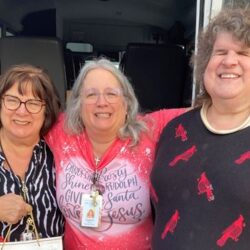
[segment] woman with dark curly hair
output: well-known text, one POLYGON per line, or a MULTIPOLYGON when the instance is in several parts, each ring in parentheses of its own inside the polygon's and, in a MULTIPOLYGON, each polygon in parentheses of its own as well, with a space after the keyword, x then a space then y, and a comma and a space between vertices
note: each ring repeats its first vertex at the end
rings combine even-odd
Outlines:
POLYGON ((220 12, 210 23, 200 37, 197 54, 194 58, 195 66, 195 77, 200 87, 200 93, 196 100, 196 108, 172 120, 164 129, 160 139, 155 161, 151 176, 153 195, 153 201, 156 215, 152 241, 153 249, 184 250, 207 250, 223 248, 233 250, 248 250, 250 245, 250 212, 250 187, 249 183, 250 173, 249 163, 250 159, 250 71, 250 9, 228 9, 220 12))

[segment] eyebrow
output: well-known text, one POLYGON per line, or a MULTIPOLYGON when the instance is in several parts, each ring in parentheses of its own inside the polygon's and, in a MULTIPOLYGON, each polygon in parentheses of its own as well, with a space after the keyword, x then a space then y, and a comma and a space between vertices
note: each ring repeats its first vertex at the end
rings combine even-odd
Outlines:
MULTIPOLYGON (((121 91, 121 88, 119 87, 107 87, 103 89, 103 91, 108 90, 116 90, 121 91)), ((96 90, 100 92, 101 91, 97 88, 91 87, 93 88, 84 88, 83 90, 87 91, 90 90, 96 90)))
MULTIPOLYGON (((38 101, 42 102, 45 100, 41 99, 37 99, 34 97, 32 98, 30 98, 25 101, 25 102, 28 101, 38 101)), ((22 101, 19 97, 12 94, 5 94, 2 96, 7 96, 19 99, 21 101, 22 101)))

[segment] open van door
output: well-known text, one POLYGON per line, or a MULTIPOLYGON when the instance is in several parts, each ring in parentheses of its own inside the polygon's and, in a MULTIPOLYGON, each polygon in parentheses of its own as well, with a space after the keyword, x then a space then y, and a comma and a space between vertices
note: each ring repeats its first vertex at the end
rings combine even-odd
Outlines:
MULTIPOLYGON (((195 52, 196 54, 198 40, 199 34, 201 30, 205 28, 208 24, 211 18, 212 18, 222 9, 223 3, 226 1, 220 0, 197 0, 196 7, 196 22, 195 41, 195 52)), ((196 96, 199 91, 199 90, 196 86, 196 80, 197 79, 193 78, 192 98, 192 102, 194 102, 196 96)))

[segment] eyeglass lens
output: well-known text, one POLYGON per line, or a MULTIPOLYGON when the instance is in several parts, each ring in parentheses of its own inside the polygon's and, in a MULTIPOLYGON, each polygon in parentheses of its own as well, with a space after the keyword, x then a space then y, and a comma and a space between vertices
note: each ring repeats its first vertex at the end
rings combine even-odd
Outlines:
POLYGON ((120 97, 122 94, 122 92, 120 88, 105 88, 102 94, 98 89, 94 88, 89 88, 91 89, 86 89, 84 92, 84 102, 87 104, 95 104, 101 95, 102 95, 107 102, 113 104, 111 103, 116 103, 118 102, 120 97))
POLYGON ((9 95, 5 95, 3 98, 3 101, 6 108, 13 111, 18 109, 21 105, 22 104, 24 104, 26 109, 29 113, 34 113, 32 114, 39 113, 44 105, 44 103, 40 100, 30 99, 24 102, 23 102, 17 97, 9 95))

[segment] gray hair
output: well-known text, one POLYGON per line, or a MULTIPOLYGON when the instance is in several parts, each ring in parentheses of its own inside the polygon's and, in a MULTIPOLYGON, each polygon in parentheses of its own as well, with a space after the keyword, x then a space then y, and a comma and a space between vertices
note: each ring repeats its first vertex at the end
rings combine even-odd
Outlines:
POLYGON ((67 104, 66 110, 65 129, 69 132, 73 134, 79 134, 85 129, 81 115, 81 91, 84 84, 84 80, 86 76, 91 70, 100 68, 108 71, 114 75, 118 80, 121 86, 122 91, 125 101, 127 105, 127 114, 125 124, 120 128, 117 136, 122 139, 130 137, 131 139, 131 146, 136 145, 139 141, 139 136, 142 131, 146 131, 147 127, 145 123, 137 119, 139 105, 132 86, 126 76, 108 60, 104 58, 100 58, 86 63, 80 72, 73 86, 71 94, 67 104))
POLYGON ((195 64, 195 71, 194 73, 197 84, 198 89, 201 91, 197 97, 194 105, 198 106, 202 105, 204 102, 211 101, 211 98, 207 92, 204 86, 204 74, 212 53, 214 44, 216 39, 217 35, 222 32, 227 32, 231 34, 234 38, 243 43, 246 47, 250 48, 250 8, 240 9, 224 9, 213 19, 211 21, 205 30, 201 34, 199 39, 198 46, 197 55, 193 55, 193 64, 195 64))

